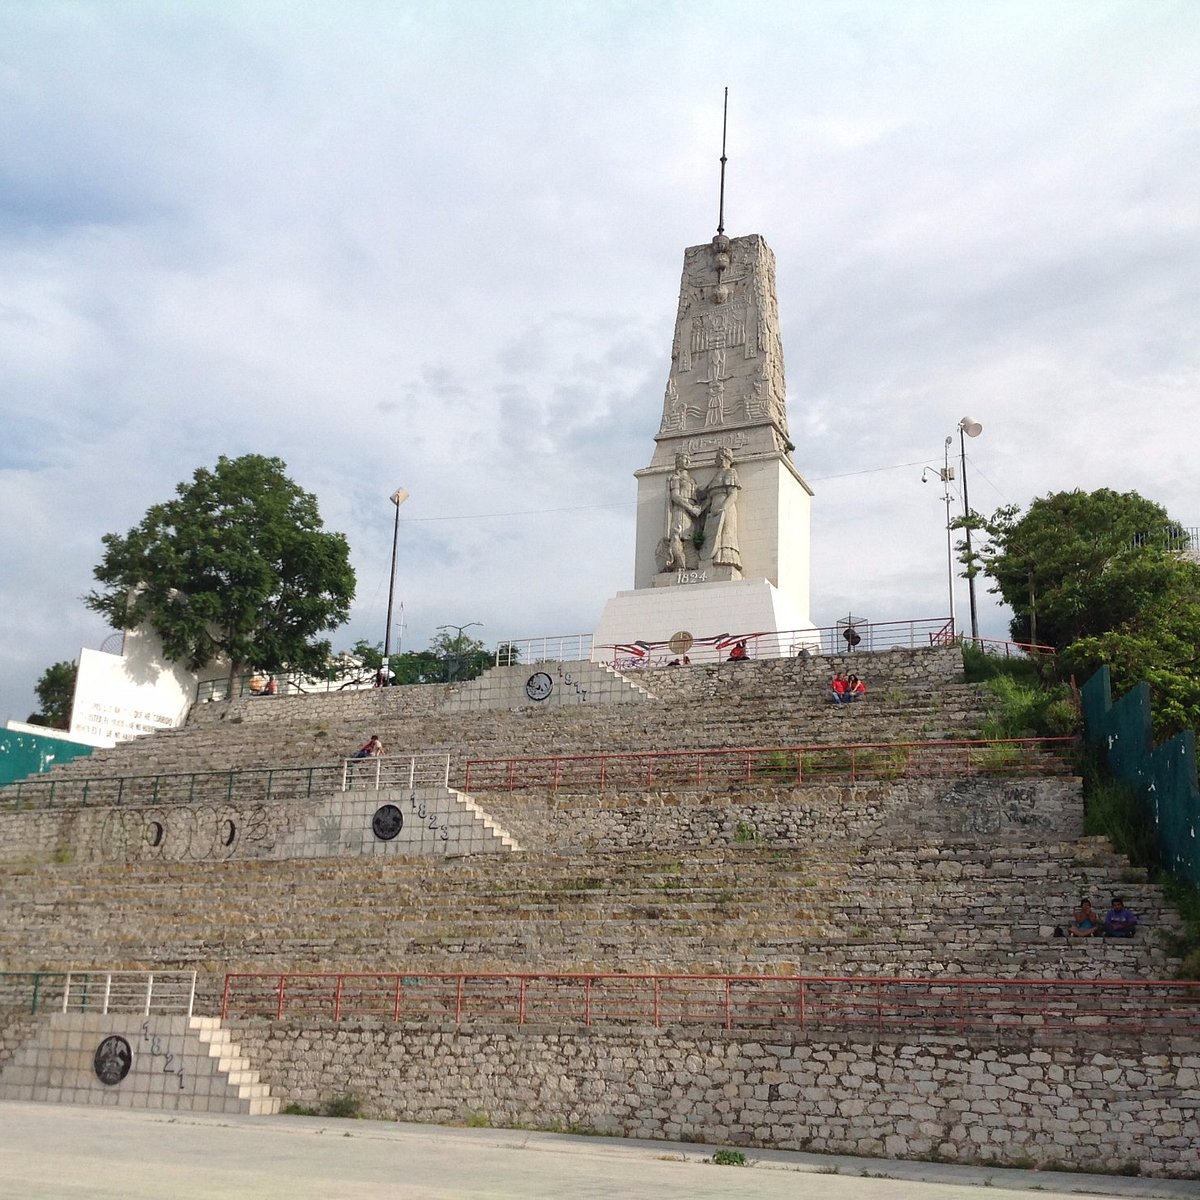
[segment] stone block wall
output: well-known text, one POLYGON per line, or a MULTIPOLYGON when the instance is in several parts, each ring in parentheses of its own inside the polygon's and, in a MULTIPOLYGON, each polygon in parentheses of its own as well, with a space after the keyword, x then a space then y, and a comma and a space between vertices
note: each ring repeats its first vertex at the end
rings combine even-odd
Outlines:
POLYGON ((413 685, 380 689, 336 691, 286 696, 251 696, 194 705, 188 722, 207 726, 220 721, 253 724, 285 724, 293 720, 356 719, 361 726, 374 728, 388 720, 488 710, 509 710, 526 707, 544 709, 595 707, 648 702, 651 698, 646 689, 603 664, 581 661, 493 667, 476 679, 459 683, 413 685))
POLYGON ((809 785, 794 787, 745 786, 719 793, 693 792, 683 789, 603 793, 524 791, 516 795, 496 792, 482 793, 481 804, 525 844, 566 856, 603 849, 608 852, 670 846, 697 847, 752 845, 763 847, 856 847, 861 840, 890 841, 978 840, 981 834, 996 844, 1071 840, 1083 835, 1079 780, 1072 778, 973 778, 960 780, 909 780, 848 785, 809 785))
POLYGON ((1075 1044, 1067 1036, 1046 1047, 1022 1040, 971 1044, 949 1038, 810 1039, 785 1031, 756 1034, 664 1030, 472 1027, 446 1030, 362 1023, 275 1023, 231 1022, 283 1101, 312 1106, 347 1091, 360 1096, 370 1117, 431 1122, 489 1121, 499 1127, 580 1128, 620 1136, 831 1153, 1115 1171, 1135 1169, 1146 1176, 1200 1175, 1200 1042, 1162 1044, 1125 1036, 1118 1045, 1075 1044))
POLYGON ((258 1114, 278 1112, 279 1103, 215 1018, 87 1012, 46 1014, 0 1068, 0 1098, 183 1111, 258 1114))
POLYGON ((269 803, 233 800, 220 804, 174 804, 47 808, 0 812, 0 861, 51 860, 78 863, 185 863, 371 856, 457 856, 517 849, 514 839, 466 795, 445 787, 421 787, 366 789, 269 803))

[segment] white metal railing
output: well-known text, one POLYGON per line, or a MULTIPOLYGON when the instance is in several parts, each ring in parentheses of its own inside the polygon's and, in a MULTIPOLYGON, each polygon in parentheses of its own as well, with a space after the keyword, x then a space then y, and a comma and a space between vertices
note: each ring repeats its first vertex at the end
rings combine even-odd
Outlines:
POLYGON ((193 1015, 197 972, 83 971, 67 971, 61 1006, 61 1012, 99 1011, 103 1013, 172 1014, 193 1015))
POLYGON ((425 754, 399 758, 375 757, 349 757, 342 760, 341 791, 360 790, 379 790, 383 788, 399 787, 411 789, 420 786, 449 787, 450 755, 425 754))
POLYGON ((592 654, 593 638, 589 632, 584 634, 556 635, 500 641, 494 654, 494 666, 527 665, 542 662, 568 662, 589 660, 592 654))

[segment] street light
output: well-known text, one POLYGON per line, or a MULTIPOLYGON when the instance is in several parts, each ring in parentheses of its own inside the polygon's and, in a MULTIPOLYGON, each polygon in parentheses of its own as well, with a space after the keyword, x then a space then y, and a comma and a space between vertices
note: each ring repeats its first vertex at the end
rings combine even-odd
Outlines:
MULTIPOLYGON (((965 436, 976 437, 982 432, 983 426, 971 417, 963 417, 958 424, 958 430, 960 437, 960 451, 962 474, 963 519, 968 519, 970 515, 965 452, 965 436)), ((972 639, 973 643, 978 641, 978 626, 974 571, 971 538, 971 529, 968 522, 966 529, 967 565, 972 639)))
MULTIPOLYGON (((475 626, 482 627, 482 622, 473 621, 463 625, 441 625, 437 627, 439 631, 447 631, 452 629, 456 631, 456 636, 454 640, 455 674, 457 674, 458 661, 461 657, 462 640, 465 629, 475 626)), ((449 653, 447 659, 447 680, 449 680, 449 653)))
POLYGON ((952 637, 957 634, 955 601, 953 545, 950 506, 953 499, 950 484, 955 478, 955 468, 949 464, 950 448, 953 440, 952 436, 947 436, 944 445, 944 463, 941 469, 925 468, 922 473, 922 483, 926 482, 931 475, 938 478, 943 484, 943 501, 945 505, 945 522, 947 553, 947 568, 950 629, 952 637))
POLYGON ((395 508, 394 532, 389 583, 389 594, 386 623, 383 657, 383 665, 386 673, 389 669, 389 664, 392 628, 392 622, 399 522, 399 509, 410 494, 401 486, 389 497, 395 508))

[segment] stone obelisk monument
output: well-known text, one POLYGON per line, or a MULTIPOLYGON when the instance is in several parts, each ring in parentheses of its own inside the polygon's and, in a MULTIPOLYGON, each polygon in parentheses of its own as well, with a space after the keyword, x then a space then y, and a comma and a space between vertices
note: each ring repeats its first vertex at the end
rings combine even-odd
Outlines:
POLYGON ((615 646, 667 640, 682 632, 695 638, 780 632, 774 652, 787 653, 808 640, 811 491, 794 464, 787 423, 784 369, 776 295, 774 256, 761 235, 726 238, 721 227, 711 243, 686 249, 671 363, 651 465, 637 472, 638 502, 633 591, 621 592, 607 603, 594 637, 593 659, 609 660, 615 646))

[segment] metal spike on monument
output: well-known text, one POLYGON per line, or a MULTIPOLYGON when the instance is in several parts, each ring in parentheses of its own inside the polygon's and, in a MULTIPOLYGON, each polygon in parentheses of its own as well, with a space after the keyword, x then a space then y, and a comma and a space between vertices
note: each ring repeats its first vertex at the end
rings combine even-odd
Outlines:
POLYGON ((725 236, 724 217, 728 91, 726 87, 722 134, 718 229, 711 242, 686 248, 671 356, 661 418, 650 465, 635 472, 638 484, 634 587, 608 600, 595 633, 593 659, 608 660, 615 646, 668 641, 679 630, 699 639, 725 632, 742 636, 758 635, 760 653, 793 654, 803 645, 819 643, 809 619, 811 490, 794 464, 787 423, 785 377, 776 292, 774 256, 762 235, 725 236))

